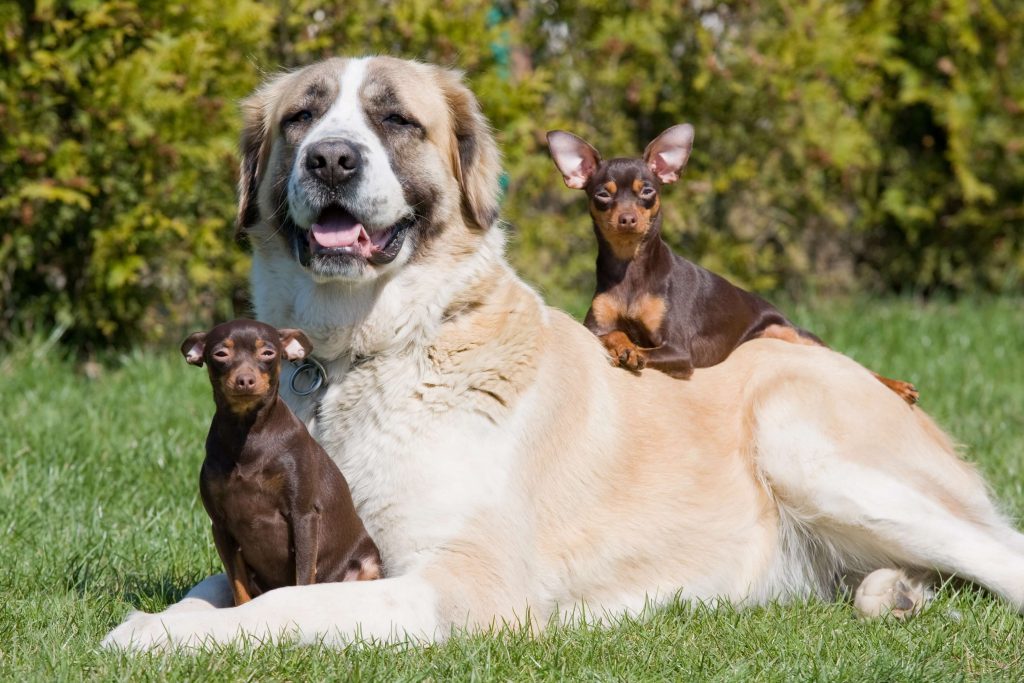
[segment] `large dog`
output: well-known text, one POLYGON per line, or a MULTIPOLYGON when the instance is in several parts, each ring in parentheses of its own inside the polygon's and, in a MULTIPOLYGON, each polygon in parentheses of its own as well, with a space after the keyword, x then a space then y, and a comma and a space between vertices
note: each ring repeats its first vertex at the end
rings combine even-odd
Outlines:
POLYGON ((671 598, 751 604, 809 596, 832 598, 844 577, 865 576, 855 600, 864 614, 915 611, 926 591, 912 576, 921 570, 965 576, 1024 608, 1024 538, 997 512, 984 483, 929 418, 878 383, 866 369, 830 350, 755 339, 718 366, 698 371, 684 384, 655 371, 634 375, 611 367, 597 338, 564 314, 546 307, 506 264, 497 216, 499 155, 475 99, 455 73, 429 65, 378 58, 327 61, 273 79, 246 102, 239 222, 253 244, 253 299, 260 319, 279 327, 301 327, 310 334, 328 374, 325 387, 309 397, 284 394, 348 477, 356 503, 385 560, 385 580, 280 588, 235 608, 226 578, 214 575, 162 614, 134 613, 105 639, 107 645, 141 648, 229 641, 239 636, 343 643, 355 637, 439 639, 456 629, 527 619, 540 626, 552 615, 617 615, 671 598))

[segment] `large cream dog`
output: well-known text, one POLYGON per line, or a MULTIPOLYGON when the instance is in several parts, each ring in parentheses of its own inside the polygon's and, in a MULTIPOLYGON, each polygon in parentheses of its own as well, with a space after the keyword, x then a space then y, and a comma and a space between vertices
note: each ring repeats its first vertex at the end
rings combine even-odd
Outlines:
POLYGON ((810 596, 832 597, 844 579, 867 576, 854 601, 865 614, 913 613, 926 596, 920 570, 965 576, 1024 608, 1024 538, 999 515, 980 477, 957 456, 949 440, 920 410, 911 408, 855 363, 832 351, 767 340, 746 343, 724 363, 680 382, 655 371, 636 376, 609 365, 599 341, 569 317, 547 307, 506 265, 497 215, 499 153, 476 102, 455 73, 431 66, 386 58, 334 59, 272 79, 246 103, 240 218, 254 249, 252 285, 259 318, 279 327, 302 327, 312 338, 329 375, 326 387, 312 397, 287 397, 343 470, 368 529, 381 548, 388 578, 378 581, 283 588, 231 609, 231 590, 222 575, 209 578, 162 614, 132 613, 104 644, 139 648, 229 641, 243 635, 341 643, 356 637, 438 639, 461 627, 477 628, 528 618, 540 626, 552 615, 617 615, 673 598, 753 604, 810 596))

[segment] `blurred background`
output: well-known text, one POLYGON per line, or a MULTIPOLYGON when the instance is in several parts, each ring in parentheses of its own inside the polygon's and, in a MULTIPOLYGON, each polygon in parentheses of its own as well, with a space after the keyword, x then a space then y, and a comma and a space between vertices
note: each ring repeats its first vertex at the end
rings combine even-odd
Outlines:
POLYGON ((514 265, 554 303, 579 313, 592 294, 595 246, 583 194, 566 189, 547 155, 543 135, 551 128, 566 128, 590 140, 606 156, 637 155, 661 130, 685 120, 697 128, 694 151, 682 181, 664 191, 666 237, 679 252, 749 288, 784 298, 901 294, 922 297, 1021 293, 1024 268, 1024 4, 1016 0, 889 2, 648 0, 628 2, 345 0, 335 2, 203 0, 185 3, 81 0, 0 3, 0 341, 45 335, 85 352, 176 338, 183 329, 245 313, 247 254, 233 239, 240 100, 268 74, 332 55, 387 53, 462 68, 495 127, 505 156, 505 217, 514 265))

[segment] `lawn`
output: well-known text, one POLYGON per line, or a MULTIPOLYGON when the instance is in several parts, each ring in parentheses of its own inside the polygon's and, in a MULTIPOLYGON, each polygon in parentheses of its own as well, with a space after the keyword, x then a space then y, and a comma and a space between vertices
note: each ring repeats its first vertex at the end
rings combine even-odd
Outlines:
MULTIPOLYGON (((553 628, 535 639, 515 630, 458 638, 430 648, 368 647, 343 651, 292 647, 223 649, 192 656, 127 656, 98 650, 99 639, 132 608, 159 610, 219 567, 196 482, 211 406, 204 373, 186 366, 175 348, 110 356, 100 377, 88 379, 59 350, 40 342, 0 354, 0 679, 25 681, 74 679, 205 680, 340 678, 395 680, 454 679, 804 680, 809 679, 891 680, 1020 679, 1024 674, 1024 619, 979 589, 947 584, 926 612, 908 623, 858 621, 842 602, 777 605, 741 611, 672 605, 610 628, 553 628)), ((875 303, 848 301, 791 307, 796 319, 840 349, 885 375, 914 381, 922 392, 922 405, 966 446, 967 457, 980 466, 1013 519, 1024 517, 1024 301, 1009 299, 923 305, 904 300, 875 303)))

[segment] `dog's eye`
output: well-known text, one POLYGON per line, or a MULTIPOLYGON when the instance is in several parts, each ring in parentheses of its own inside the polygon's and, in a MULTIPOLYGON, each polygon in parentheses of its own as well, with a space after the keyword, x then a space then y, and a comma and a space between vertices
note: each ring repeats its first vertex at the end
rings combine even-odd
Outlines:
POLYGON ((647 186, 641 190, 640 197, 645 200, 653 197, 656 193, 655 188, 647 186))
POLYGON ((213 353, 213 357, 220 360, 223 360, 228 358, 230 354, 226 349, 219 349, 213 353))
POLYGON ((595 193, 594 198, 599 201, 604 202, 611 201, 612 197, 608 191, 602 189, 595 193))
POLYGON ((383 120, 384 123, 400 127, 418 127, 418 124, 414 121, 398 113, 389 113, 383 120))
POLYGON ((311 111, 307 110, 300 110, 285 119, 285 124, 300 124, 307 123, 313 119, 313 115, 311 111))
POLYGON ((261 357, 266 359, 273 358, 276 354, 273 349, 264 349, 261 353, 261 357))

